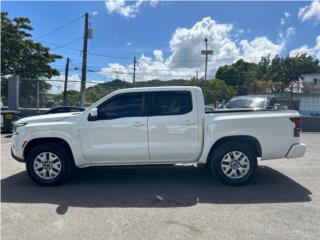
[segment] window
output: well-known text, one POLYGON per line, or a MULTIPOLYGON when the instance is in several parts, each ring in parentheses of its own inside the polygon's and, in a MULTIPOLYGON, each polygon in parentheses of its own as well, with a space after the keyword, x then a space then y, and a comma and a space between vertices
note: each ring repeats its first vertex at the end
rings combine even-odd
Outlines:
POLYGON ((120 94, 115 96, 103 103, 98 107, 98 119, 112 119, 128 117, 133 117, 144 116, 143 103, 144 103, 143 98, 143 93, 130 93, 126 94, 120 94))
POLYGON ((165 92, 158 92, 152 93, 152 97, 153 109, 152 113, 153 116, 174 115, 180 115, 185 114, 191 111, 192 109, 192 102, 191 93, 187 91, 167 91, 165 92))
POLYGON ((319 82, 317 82, 317 78, 314 78, 314 83, 315 85, 319 82))
POLYGON ((242 98, 240 99, 236 99, 232 100, 232 99, 224 106, 227 108, 261 108, 265 108, 266 104, 266 99, 262 98, 242 98))

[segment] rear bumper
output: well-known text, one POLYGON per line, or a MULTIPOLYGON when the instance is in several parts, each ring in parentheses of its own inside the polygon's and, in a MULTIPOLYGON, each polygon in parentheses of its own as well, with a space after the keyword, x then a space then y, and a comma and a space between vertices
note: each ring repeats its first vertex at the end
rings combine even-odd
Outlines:
POLYGON ((304 156, 304 155, 306 151, 306 145, 301 143, 296 143, 298 144, 293 144, 289 150, 286 156, 286 158, 299 158, 303 156, 304 156))

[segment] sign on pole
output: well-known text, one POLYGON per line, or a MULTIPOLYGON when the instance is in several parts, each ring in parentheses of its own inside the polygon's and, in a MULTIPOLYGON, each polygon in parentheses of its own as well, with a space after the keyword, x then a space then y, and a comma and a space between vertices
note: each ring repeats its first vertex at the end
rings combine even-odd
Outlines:
POLYGON ((201 54, 206 55, 213 55, 213 50, 201 50, 201 54))

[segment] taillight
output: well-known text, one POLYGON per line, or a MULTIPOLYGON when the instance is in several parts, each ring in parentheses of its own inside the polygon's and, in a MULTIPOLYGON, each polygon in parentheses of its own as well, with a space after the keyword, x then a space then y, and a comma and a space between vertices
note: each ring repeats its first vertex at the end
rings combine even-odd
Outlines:
POLYGON ((295 124, 294 131, 294 137, 300 137, 301 127, 301 118, 299 117, 295 117, 297 118, 290 118, 291 121, 295 124))

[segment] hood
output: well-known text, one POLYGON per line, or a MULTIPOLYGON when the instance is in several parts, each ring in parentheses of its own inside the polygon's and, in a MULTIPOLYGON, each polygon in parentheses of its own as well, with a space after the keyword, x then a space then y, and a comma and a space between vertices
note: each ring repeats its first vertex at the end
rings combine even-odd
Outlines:
POLYGON ((72 112, 68 113, 65 113, 49 114, 27 117, 20 119, 13 124, 27 123, 31 123, 46 122, 52 122, 61 121, 67 118, 74 117, 72 116, 77 116, 81 114, 81 112, 72 112))

